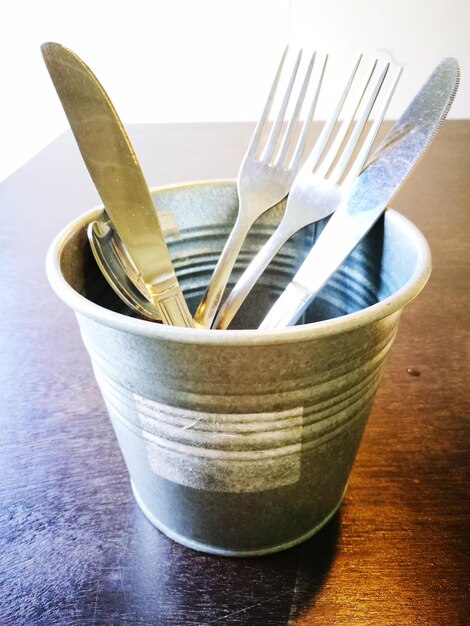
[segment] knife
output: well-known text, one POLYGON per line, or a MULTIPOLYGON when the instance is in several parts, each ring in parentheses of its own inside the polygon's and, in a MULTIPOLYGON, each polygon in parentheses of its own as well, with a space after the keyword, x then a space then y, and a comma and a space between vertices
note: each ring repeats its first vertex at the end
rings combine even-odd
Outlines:
POLYGON ((116 231, 123 242, 147 287, 151 300, 164 323, 180 326, 194 327, 195 323, 191 316, 177 279, 154 204, 142 171, 125 129, 104 89, 87 65, 72 51, 56 43, 51 42, 41 45, 42 55, 71 127, 83 159, 116 231))
POLYGON ((445 58, 440 62, 374 153, 354 184, 349 195, 343 200, 327 224, 291 282, 275 303, 259 327, 264 330, 282 328, 296 323, 318 292, 349 254, 372 227, 408 176, 433 139, 446 116, 454 99, 459 84, 460 70, 455 58, 445 58))

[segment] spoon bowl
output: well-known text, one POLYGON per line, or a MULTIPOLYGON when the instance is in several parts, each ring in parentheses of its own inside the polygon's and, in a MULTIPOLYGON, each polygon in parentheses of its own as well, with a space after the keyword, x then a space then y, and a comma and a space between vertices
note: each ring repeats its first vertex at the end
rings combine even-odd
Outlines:
POLYGON ((154 321, 161 321, 160 316, 146 294, 146 288, 137 270, 126 252, 124 245, 115 231, 105 211, 99 217, 88 225, 87 234, 92 253, 103 275, 114 291, 127 306, 133 311, 146 319, 154 321))

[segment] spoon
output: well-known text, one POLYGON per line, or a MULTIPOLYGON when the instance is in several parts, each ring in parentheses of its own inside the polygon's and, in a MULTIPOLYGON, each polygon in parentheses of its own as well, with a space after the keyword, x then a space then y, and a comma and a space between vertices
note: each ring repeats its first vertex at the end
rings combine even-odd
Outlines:
POLYGON ((127 254, 122 242, 113 227, 107 214, 104 210, 99 217, 88 225, 87 232, 88 238, 92 252, 97 264, 108 283, 119 297, 130 309, 149 320, 156 321, 161 321, 159 314, 145 293, 146 288, 136 268, 127 254))

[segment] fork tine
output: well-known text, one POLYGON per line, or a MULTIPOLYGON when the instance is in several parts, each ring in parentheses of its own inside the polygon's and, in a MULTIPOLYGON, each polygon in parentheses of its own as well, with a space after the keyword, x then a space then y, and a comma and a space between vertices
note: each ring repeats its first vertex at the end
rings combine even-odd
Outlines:
POLYGON ((310 80, 316 57, 316 52, 314 52, 311 57, 306 71, 299 95, 297 99, 293 114, 290 118, 289 123, 287 128, 280 148, 274 164, 276 166, 282 166, 292 146, 295 133, 297 128, 300 115, 305 99, 306 94, 310 80))
MULTIPOLYGON (((387 63, 376 81, 371 93, 366 103, 363 106, 361 99, 362 112, 356 122, 354 128, 341 153, 341 155, 330 174, 330 178, 333 182, 337 182, 343 175, 350 161, 364 130, 364 128, 369 118, 390 67, 390 63, 387 63)), ((363 100, 365 95, 364 93, 363 100)))
POLYGON ((267 125, 272 106, 280 79, 285 61, 289 50, 289 46, 286 46, 277 69, 270 91, 261 115, 256 125, 255 130, 250 143, 245 154, 252 154, 257 152, 259 147, 260 141, 264 133, 266 125, 267 125))
POLYGON ((359 97, 354 102, 348 118, 343 119, 340 127, 332 143, 317 170, 318 175, 326 178, 331 170, 338 155, 342 150, 348 134, 354 122, 355 117, 369 85, 371 81, 377 65, 377 58, 372 64, 369 73, 366 74, 359 89, 359 97))
POLYGON ((403 71, 403 67, 400 67, 397 72, 395 77, 390 87, 389 88, 379 113, 375 118, 369 131, 358 153, 343 182, 346 187, 347 188, 360 173, 369 154, 387 110, 403 71))
POLYGON ((312 151, 308 157, 303 167, 304 170, 313 171, 322 155, 330 138, 331 134, 340 114, 362 59, 362 53, 355 64, 342 93, 333 112, 325 123, 312 151))
MULTIPOLYGON (((325 72, 328 56, 326 54, 321 71, 317 81, 309 109, 305 118, 294 152, 293 152, 289 166, 293 171, 297 170, 301 159, 310 127, 316 107, 325 72)), ((294 143, 291 137, 290 144, 294 143)))
POLYGON ((302 54, 302 50, 300 50, 298 54, 292 71, 290 77, 288 85, 286 90, 277 116, 272 127, 270 134, 261 155, 260 159, 264 161, 270 161, 278 140, 285 114, 291 95, 302 54))

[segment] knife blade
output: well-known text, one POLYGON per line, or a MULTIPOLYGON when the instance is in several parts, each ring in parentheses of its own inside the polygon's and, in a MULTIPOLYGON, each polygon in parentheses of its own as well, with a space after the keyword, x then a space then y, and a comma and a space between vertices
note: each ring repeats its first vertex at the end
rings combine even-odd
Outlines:
POLYGON ((374 224, 403 184, 435 136, 450 108, 458 88, 460 73, 458 62, 449 56, 440 62, 379 146, 355 182, 349 195, 342 201, 324 229, 292 280, 273 306, 259 327, 264 330, 282 328, 296 323, 318 292, 374 224))
POLYGON ((43 58, 69 122, 85 164, 116 231, 126 247, 148 289, 152 301, 163 322, 167 324, 191 327, 195 326, 177 279, 155 207, 142 171, 128 136, 109 97, 89 67, 73 52, 57 43, 49 42, 41 46, 43 58))

